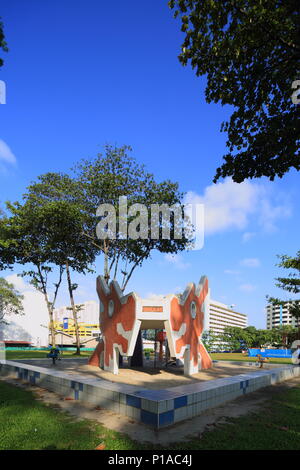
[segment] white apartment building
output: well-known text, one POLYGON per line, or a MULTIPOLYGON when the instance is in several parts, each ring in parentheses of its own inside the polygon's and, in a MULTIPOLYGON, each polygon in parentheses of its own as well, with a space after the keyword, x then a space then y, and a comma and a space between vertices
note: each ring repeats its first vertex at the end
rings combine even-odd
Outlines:
POLYGON ((211 299, 209 307, 209 316, 207 320, 205 329, 210 331, 217 335, 223 334, 225 327, 228 326, 244 328, 248 326, 248 319, 247 315, 239 312, 235 311, 232 307, 211 299))
POLYGON ((292 301, 288 301, 281 305, 276 305, 268 304, 266 307, 266 329, 272 329, 279 326, 285 325, 289 325, 293 327, 297 327, 297 319, 293 317, 290 313, 290 307, 293 303, 292 301))

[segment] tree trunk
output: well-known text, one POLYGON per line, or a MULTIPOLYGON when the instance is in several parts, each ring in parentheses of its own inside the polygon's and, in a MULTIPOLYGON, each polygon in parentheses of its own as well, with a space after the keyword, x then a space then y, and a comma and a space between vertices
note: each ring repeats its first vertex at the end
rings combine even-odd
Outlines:
POLYGON ((53 348, 56 344, 55 331, 54 327, 53 312, 53 307, 49 301, 47 293, 45 289, 43 287, 43 293, 47 307, 48 312, 50 321, 50 326, 51 344, 53 348))
POLYGON ((56 345, 56 340, 54 328, 53 314, 53 310, 50 308, 48 308, 49 315, 50 319, 50 325, 51 339, 51 343, 52 347, 55 347, 56 345))
POLYGON ((54 327, 53 314, 54 304, 51 304, 48 297, 47 288, 47 283, 46 283, 42 273, 41 266, 37 264, 38 274, 40 281, 39 280, 41 287, 40 292, 42 292, 44 296, 47 307, 48 312, 50 321, 50 326, 51 344, 53 348, 56 344, 55 332, 54 327))
POLYGON ((108 284, 110 276, 109 274, 108 263, 108 247, 107 240, 104 239, 104 277, 106 281, 107 285, 108 284))
POLYGON ((76 306, 74 300, 72 285, 71 281, 70 270, 69 265, 67 260, 66 263, 66 270, 68 287, 70 299, 74 322, 76 339, 76 354, 80 355, 80 339, 78 322, 77 315, 77 311, 76 306))

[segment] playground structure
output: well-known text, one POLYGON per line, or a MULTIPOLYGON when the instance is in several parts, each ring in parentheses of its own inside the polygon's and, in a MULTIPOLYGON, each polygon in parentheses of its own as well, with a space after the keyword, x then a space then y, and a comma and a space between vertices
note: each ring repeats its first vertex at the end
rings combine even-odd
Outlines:
POLYGON ((207 278, 203 275, 197 287, 194 283, 188 284, 183 294, 179 295, 172 294, 154 299, 142 299, 134 292, 124 295, 117 282, 112 280, 108 286, 104 277, 100 276, 97 279, 97 291, 100 302, 100 319, 102 338, 89 361, 90 365, 100 367, 115 374, 119 372, 119 355, 130 357, 130 366, 143 366, 143 354, 141 330, 147 329, 165 330, 170 356, 184 362, 184 375, 189 376, 195 374, 202 369, 212 368, 212 361, 201 340, 202 333, 205 328, 205 320, 208 314, 210 292, 207 278))
POLYGON ((161 330, 157 333, 155 340, 159 342, 159 359, 162 363, 163 357, 163 345, 166 339, 166 332, 161 330))

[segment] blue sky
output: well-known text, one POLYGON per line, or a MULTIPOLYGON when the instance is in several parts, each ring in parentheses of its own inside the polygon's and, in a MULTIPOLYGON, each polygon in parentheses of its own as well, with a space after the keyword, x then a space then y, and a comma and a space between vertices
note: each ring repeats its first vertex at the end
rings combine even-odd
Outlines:
MULTIPOLYGON (((173 258, 156 253, 133 277, 129 287, 142 295, 167 293, 182 290, 189 281, 197 282, 203 273, 209 277, 212 298, 228 304, 236 304, 236 309, 249 315, 249 323, 261 328, 265 327, 265 294, 290 297, 274 287, 274 278, 280 274, 276 254, 295 254, 299 247, 299 175, 294 171, 272 183, 263 178, 237 185, 226 179, 213 186, 212 179, 225 151, 226 135, 220 133, 221 122, 230 116, 231 108, 206 103, 204 97, 205 77, 197 78, 190 67, 182 67, 178 60, 182 38, 178 22, 173 18, 166 1, 154 0, 146 3, 136 0, 105 2, 94 0, 43 0, 2 0, 0 14, 4 23, 9 52, 4 55, 5 63, 0 72, 0 79, 5 81, 7 88, 7 103, 0 106, 0 201, 19 199, 28 184, 40 174, 49 171, 67 171, 78 159, 94 157, 105 143, 127 144, 133 147, 135 157, 160 179, 169 178, 180 183, 180 188, 188 193, 189 200, 204 203, 206 212, 205 244, 202 250, 185 253, 173 258)), ((77 302, 96 298, 94 276, 76 277, 80 285, 77 295, 77 302)), ((66 304, 67 296, 63 289, 58 304, 66 304)), ((99 260, 96 272, 101 273, 103 262, 99 260)), ((16 266, 15 273, 22 271, 16 266)))

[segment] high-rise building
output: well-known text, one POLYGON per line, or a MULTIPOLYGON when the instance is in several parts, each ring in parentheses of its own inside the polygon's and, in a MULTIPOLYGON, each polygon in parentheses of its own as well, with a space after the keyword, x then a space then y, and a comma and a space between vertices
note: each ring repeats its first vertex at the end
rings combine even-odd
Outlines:
POLYGON ((224 334, 224 329, 228 326, 244 328, 248 326, 248 319, 247 315, 233 310, 233 306, 229 306, 219 302, 211 299, 209 309, 209 316, 206 325, 206 329, 212 332, 216 335, 224 334))
POLYGON ((295 301, 286 301, 283 305, 276 305, 268 304, 266 307, 266 329, 272 329, 276 327, 286 325, 290 325, 297 328, 297 319, 291 315, 290 311, 290 307, 292 306, 295 301))

